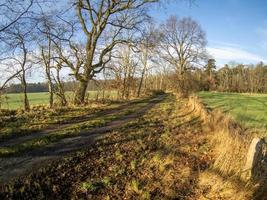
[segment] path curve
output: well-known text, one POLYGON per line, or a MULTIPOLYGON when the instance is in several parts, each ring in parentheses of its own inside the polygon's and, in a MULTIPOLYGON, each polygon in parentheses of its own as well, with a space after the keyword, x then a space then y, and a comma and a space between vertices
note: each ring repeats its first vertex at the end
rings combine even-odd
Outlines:
POLYGON ((126 109, 132 105, 138 103, 134 101, 133 102, 127 103, 115 108, 99 111, 95 113, 85 114, 87 115, 76 116, 70 119, 68 119, 65 123, 64 121, 59 123, 52 124, 37 132, 31 133, 26 135, 16 136, 0 140, 0 147, 8 147, 16 145, 22 143, 26 141, 43 137, 53 132, 59 131, 59 130, 70 127, 75 124, 88 121, 89 120, 96 118, 97 116, 104 115, 110 115, 115 114, 122 110, 126 109))
POLYGON ((99 128, 95 128, 89 131, 82 131, 79 136, 68 138, 63 139, 56 143, 51 144, 43 148, 35 149, 31 151, 26 152, 19 156, 8 157, 4 158, 0 158, 0 184, 6 183, 17 177, 28 174, 29 173, 48 164, 53 160, 62 158, 68 154, 87 147, 91 145, 97 141, 104 134, 115 130, 121 127, 127 123, 140 117, 162 100, 167 96, 165 95, 161 95, 150 100, 149 103, 135 112, 108 123, 104 126, 99 128))

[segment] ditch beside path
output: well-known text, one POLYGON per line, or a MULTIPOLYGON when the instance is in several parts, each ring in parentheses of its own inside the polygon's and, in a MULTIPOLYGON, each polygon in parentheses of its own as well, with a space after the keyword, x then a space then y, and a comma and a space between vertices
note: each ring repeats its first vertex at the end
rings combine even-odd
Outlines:
POLYGON ((24 154, 2 158, 0 158, 0 183, 2 184, 7 182, 19 176, 27 174, 49 163, 53 160, 62 158, 68 154, 89 146, 97 140, 104 134, 110 132, 119 128, 131 121, 137 119, 143 115, 149 110, 166 97, 166 95, 161 95, 150 100, 149 103, 132 113, 110 122, 103 126, 99 128, 94 128, 89 131, 81 131, 79 136, 67 138, 60 140, 59 142, 53 143, 42 148, 35 149, 25 152, 24 154))

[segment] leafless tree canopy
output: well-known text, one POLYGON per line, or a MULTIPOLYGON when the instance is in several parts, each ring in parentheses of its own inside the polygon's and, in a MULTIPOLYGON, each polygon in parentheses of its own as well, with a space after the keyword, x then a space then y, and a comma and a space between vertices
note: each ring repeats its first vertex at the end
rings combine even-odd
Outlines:
POLYGON ((179 19, 175 16, 171 16, 164 24, 162 24, 160 33, 161 35, 161 40, 158 51, 161 57, 172 66, 176 74, 178 81, 177 85, 181 93, 186 93, 187 91, 185 80, 186 72, 193 69, 200 64, 202 60, 204 60, 206 56, 206 52, 205 48, 206 44, 206 40, 205 33, 197 22, 190 18, 185 18, 179 19))
POLYGON ((85 47, 86 51, 86 58, 82 73, 78 72, 74 72, 79 76, 75 76, 80 82, 80 84, 76 94, 76 103, 80 103, 84 101, 85 93, 89 80, 93 78, 94 75, 102 71, 107 63, 111 60, 111 54, 113 49, 117 44, 129 42, 129 38, 124 38, 124 32, 127 31, 137 29, 139 25, 147 19, 146 8, 147 4, 159 2, 155 0, 130 0, 112 1, 108 0, 94 1, 77 0, 75 5, 78 17, 83 31, 86 36, 86 43, 85 47))
POLYGON ((185 18, 179 19, 175 16, 171 16, 166 22, 166 23, 161 26, 162 31, 161 32, 162 39, 160 45, 160 49, 162 57, 168 62, 175 67, 176 72, 181 75, 191 68, 195 65, 199 65, 200 60, 205 58, 206 54, 205 48, 206 44, 206 40, 205 33, 202 29, 198 23, 190 18, 185 18))
POLYGON ((0 33, 6 30, 11 27, 15 24, 19 22, 21 19, 22 18, 27 17, 27 15, 33 5, 34 0, 27 0, 23 1, 17 0, 2 0, 0 4, 0 16, 1 20, 0 25, 0 33))
POLYGON ((30 108, 27 98, 27 85, 32 71, 42 72, 49 90, 49 102, 51 109, 55 104, 54 97, 60 100, 60 105, 64 106, 68 104, 65 92, 65 76, 75 81, 74 104, 81 104, 85 102, 89 82, 99 77, 109 79, 104 84, 117 91, 121 98, 127 99, 131 96, 140 96, 147 91, 155 89, 165 89, 169 87, 171 82, 175 85, 186 85, 186 76, 192 76, 193 70, 196 66, 200 66, 206 56, 205 48, 206 42, 205 33, 197 22, 190 18, 179 19, 173 15, 161 25, 154 23, 152 18, 149 14, 149 9, 154 5, 158 5, 169 1, 148 0, 72 0, 68 3, 59 0, 52 8, 53 1, 47 0, 37 0, 13 1, 5 0, 0 6, 1 14, 3 18, 0 25, 0 43, 2 51, 0 56, 2 77, 0 88, 2 92, 11 80, 18 79, 23 87, 25 107, 26 111, 30 108))

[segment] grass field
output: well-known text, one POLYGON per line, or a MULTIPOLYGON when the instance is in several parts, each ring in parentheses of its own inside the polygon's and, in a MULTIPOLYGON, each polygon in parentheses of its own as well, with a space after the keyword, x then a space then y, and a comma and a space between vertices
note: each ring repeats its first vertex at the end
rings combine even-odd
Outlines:
POLYGON ((241 94, 235 93, 203 92, 197 93, 201 98, 204 104, 208 107, 214 109, 219 109, 224 112, 229 113, 239 122, 251 128, 267 128, 267 94, 241 94))
MULTIPOLYGON (((17 109, 22 108, 23 104, 23 94, 19 93, 15 93, 17 94, 7 94, 2 97, 2 101, 1 108, 4 109, 17 109)), ((49 96, 48 93, 44 92, 40 93, 29 93, 28 96, 30 103, 31 106, 42 104, 48 104, 48 100, 49 96)), ((89 91, 89 96, 87 96, 91 99, 95 99, 98 95, 99 99, 103 97, 103 92, 93 91, 89 91)), ((117 92, 115 91, 108 91, 110 92, 105 92, 105 97, 109 97, 116 98, 117 96, 117 92)), ((73 98, 73 93, 69 92, 67 92, 67 95, 69 98, 73 98)))

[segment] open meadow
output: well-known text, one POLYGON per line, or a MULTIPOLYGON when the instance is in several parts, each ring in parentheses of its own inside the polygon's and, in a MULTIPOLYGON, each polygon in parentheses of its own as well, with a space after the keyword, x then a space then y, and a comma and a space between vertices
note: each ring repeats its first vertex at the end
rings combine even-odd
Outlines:
POLYGON ((218 109, 233 116, 236 121, 250 128, 267 129, 267 94, 259 94, 237 93, 232 93, 210 92, 200 92, 198 94, 201 99, 208 109, 209 108, 214 109, 218 109))
MULTIPOLYGON (((6 94, 1 97, 2 98, 1 107, 3 109, 12 109, 10 110, 18 109, 22 109, 23 107, 23 94, 21 93, 13 93, 11 94, 6 94)), ((49 94, 46 92, 41 92, 37 93, 28 93, 28 96, 29 102, 31 106, 42 105, 48 105, 49 101, 49 94)), ((87 96, 88 99, 92 100, 106 98, 116 100, 117 98, 117 92, 115 91, 88 91, 87 96)), ((66 92, 66 94, 67 98, 71 100, 74 96, 72 92, 66 92)))

